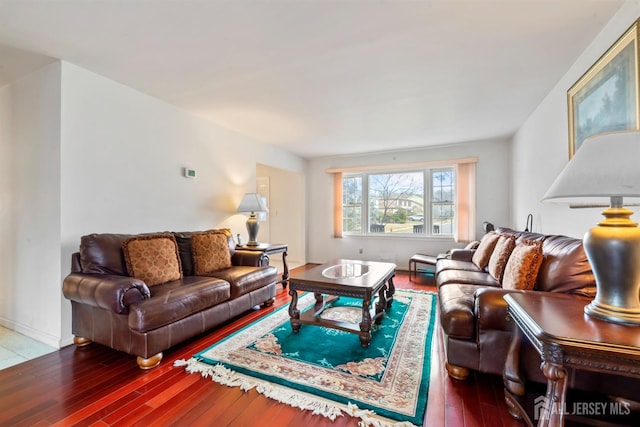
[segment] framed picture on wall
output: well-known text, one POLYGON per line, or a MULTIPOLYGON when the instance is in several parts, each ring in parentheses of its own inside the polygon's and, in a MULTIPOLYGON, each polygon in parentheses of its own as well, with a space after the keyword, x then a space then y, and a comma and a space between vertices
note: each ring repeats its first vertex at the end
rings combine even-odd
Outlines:
POLYGON ((569 133, 569 159, 573 156, 587 137, 596 134, 607 132, 626 130, 638 130, 640 125, 638 70, 638 33, 640 19, 629 28, 568 91, 569 133))

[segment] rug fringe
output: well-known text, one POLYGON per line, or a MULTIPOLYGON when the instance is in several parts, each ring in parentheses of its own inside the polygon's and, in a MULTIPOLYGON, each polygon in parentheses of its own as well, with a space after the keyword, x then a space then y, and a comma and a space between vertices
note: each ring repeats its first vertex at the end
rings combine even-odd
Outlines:
POLYGON ((221 365, 205 366, 193 357, 187 361, 183 360, 174 361, 174 367, 185 367, 185 371, 189 373, 200 373, 203 378, 211 378, 214 382, 231 387, 238 387, 245 392, 255 388, 257 392, 262 394, 266 397, 302 410, 310 410, 315 415, 321 415, 333 421, 339 416, 343 416, 343 412, 355 418, 360 418, 359 427, 369 426, 376 427, 418 427, 409 422, 395 422, 384 419, 376 415, 374 411, 361 409, 356 405, 349 403, 346 407, 313 397, 291 389, 255 379, 238 373, 221 365))

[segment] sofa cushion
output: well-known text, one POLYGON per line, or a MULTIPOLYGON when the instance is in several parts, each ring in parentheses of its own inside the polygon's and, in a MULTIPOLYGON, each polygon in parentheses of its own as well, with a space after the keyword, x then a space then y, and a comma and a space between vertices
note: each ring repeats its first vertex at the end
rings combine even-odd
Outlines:
POLYGON ((234 298, 270 284, 276 282, 277 278, 277 269, 273 266, 262 267, 244 266, 235 266, 232 268, 224 269, 209 273, 209 275, 226 281, 230 283, 230 297, 234 298))
POLYGON ((189 276, 181 279, 150 287, 151 298, 131 305, 129 309, 128 325, 133 331, 146 332, 170 324, 228 300, 230 296, 230 284, 217 278, 198 276, 189 276))
POLYGON ((193 234, 189 232, 185 233, 177 232, 173 232, 174 236, 178 245, 180 258, 184 277, 185 276, 190 276, 194 275, 193 254, 191 234, 193 234))
POLYGON ((451 337, 463 339, 472 339, 475 337, 476 325, 476 320, 474 312, 475 292, 483 287, 473 285, 463 284, 448 284, 438 289, 438 299, 439 303, 441 324, 444 332, 451 337))
POLYGON ((501 287, 501 284, 492 276, 488 272, 478 271, 450 270, 446 270, 439 273, 436 278, 437 287, 447 284, 467 284, 479 286, 501 287))
POLYGON ((500 236, 493 251, 488 264, 488 271, 496 280, 501 281, 508 260, 515 246, 515 237, 511 236, 500 236))
POLYGON ((222 230, 211 230, 204 232, 197 232, 192 234, 192 242, 194 265, 194 275, 206 275, 215 271, 232 267, 228 239, 230 235, 230 230, 224 229, 222 230))
POLYGON ((482 271, 477 265, 470 261, 457 260, 453 259, 438 259, 436 265, 436 274, 439 274, 439 272, 447 270, 452 270, 475 271, 482 271))
POLYGON ((523 240, 518 243, 512 252, 506 265, 502 283, 503 288, 508 289, 532 290, 535 285, 538 272, 543 260, 542 245, 542 241, 533 241, 523 240))
POLYGON ((544 260, 539 270, 535 290, 542 291, 571 293, 583 295, 589 297, 594 297, 596 292, 595 279, 589 262, 584 251, 582 240, 560 235, 547 236, 543 243, 544 260))
POLYGON ((171 281, 180 279, 182 275, 180 260, 178 254, 178 247, 173 235, 169 233, 164 233, 160 234, 135 236, 125 240, 122 245, 122 248, 129 276, 134 277, 143 281, 149 286, 152 286, 171 281))
POLYGON ((489 232, 483 236, 479 245, 472 257, 473 263, 477 265, 481 269, 485 269, 489 262, 491 256, 500 236, 494 232, 489 232))
POLYGON ((126 276, 128 275, 125 261, 122 249, 122 243, 127 239, 134 236, 130 234, 115 234, 105 233, 101 234, 95 233, 87 235, 81 237, 80 246, 80 260, 83 273, 112 274, 126 276))

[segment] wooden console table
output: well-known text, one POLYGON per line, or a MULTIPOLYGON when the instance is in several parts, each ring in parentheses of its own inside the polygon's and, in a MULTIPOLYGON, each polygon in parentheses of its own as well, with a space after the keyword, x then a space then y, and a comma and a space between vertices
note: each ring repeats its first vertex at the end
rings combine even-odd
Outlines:
MULTIPOLYGON (((518 327, 520 333, 513 337, 515 341, 521 340, 522 335, 526 336, 536 349, 542 358, 541 370, 547 379, 546 394, 538 421, 538 426, 564 426, 567 385, 569 381, 567 368, 608 373, 631 377, 640 378, 640 334, 637 327, 616 324, 592 318, 584 314, 585 299, 563 294, 538 293, 514 294, 504 296, 508 306, 508 313, 518 327)), ((526 413, 521 413, 522 418, 528 425, 532 425, 526 413)), ((516 409, 509 400, 509 393, 504 392, 511 409, 516 409)), ((512 351, 519 351, 519 345, 512 344, 512 351)))
POLYGON ((288 284, 289 274, 288 266, 286 260, 288 248, 288 244, 279 244, 261 243, 257 246, 237 245, 236 246, 237 249, 252 251, 257 251, 265 253, 267 256, 275 254, 282 253, 283 267, 283 272, 281 281, 283 288, 286 288, 288 284))

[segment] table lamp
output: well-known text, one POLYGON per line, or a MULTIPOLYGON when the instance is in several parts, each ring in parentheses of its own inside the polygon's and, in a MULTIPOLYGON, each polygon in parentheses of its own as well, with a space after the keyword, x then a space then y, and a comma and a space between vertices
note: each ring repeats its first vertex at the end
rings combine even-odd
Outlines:
POLYGON ((246 222, 246 227, 248 232, 249 240, 246 245, 249 246, 258 246, 259 244, 256 239, 259 229, 259 222, 256 216, 255 212, 268 212, 268 209, 261 196, 256 193, 246 193, 243 198, 239 206, 237 211, 241 213, 251 212, 246 222))
POLYGON ((610 206, 602 212, 603 219, 586 233, 583 240, 585 252, 590 263, 596 280, 596 295, 593 301, 586 306, 584 311, 587 315, 614 323, 640 325, 640 229, 637 222, 630 220, 633 211, 623 207, 623 198, 628 203, 637 204, 640 196, 640 132, 630 131, 595 135, 586 139, 546 193, 542 200, 556 200, 582 204, 578 207, 610 206))

